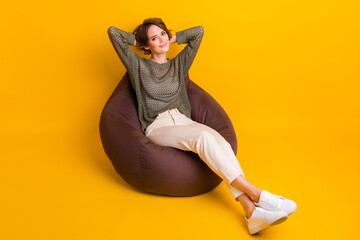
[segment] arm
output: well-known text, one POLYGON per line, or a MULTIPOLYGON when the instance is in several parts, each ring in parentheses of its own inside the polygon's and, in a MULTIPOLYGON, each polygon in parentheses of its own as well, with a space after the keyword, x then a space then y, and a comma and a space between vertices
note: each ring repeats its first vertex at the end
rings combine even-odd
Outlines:
POLYGON ((127 70, 131 72, 134 67, 134 63, 138 60, 139 56, 133 52, 131 48, 128 46, 131 45, 136 46, 135 36, 131 33, 130 32, 126 32, 115 27, 111 26, 108 30, 108 34, 112 44, 117 53, 121 60, 127 70))
POLYGON ((185 70, 188 71, 194 59, 199 48, 204 34, 204 30, 202 26, 198 26, 196 27, 190 28, 182 31, 176 32, 176 40, 179 44, 183 44, 187 43, 187 46, 178 54, 176 58, 179 58, 182 63, 185 64, 185 70))

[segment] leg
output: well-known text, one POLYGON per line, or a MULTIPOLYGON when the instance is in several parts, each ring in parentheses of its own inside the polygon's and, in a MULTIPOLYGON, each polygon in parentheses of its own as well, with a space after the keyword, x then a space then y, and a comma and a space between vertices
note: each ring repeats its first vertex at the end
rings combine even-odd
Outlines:
MULTIPOLYGON (((243 173, 230 144, 218 133, 214 130, 202 124, 191 121, 193 122, 188 122, 184 125, 174 125, 160 126, 156 128, 152 128, 147 135, 153 142, 159 145, 172 147, 187 151, 192 151, 198 154, 203 161, 219 176, 222 178, 229 188, 235 199, 244 192, 238 188, 230 185, 231 182, 238 176, 243 173)), ((175 122, 182 123, 175 116, 173 121, 175 122)), ((157 121, 156 125, 161 121, 157 121)))
POLYGON ((248 182, 245 178, 241 168, 229 143, 219 134, 215 130, 186 118, 185 119, 180 115, 175 114, 170 113, 163 115, 155 121, 155 125, 151 126, 149 131, 146 131, 146 135, 155 143, 163 146, 167 146, 197 153, 200 157, 216 174, 222 178, 229 188, 235 199, 240 202, 243 207, 246 214, 246 219, 250 233, 253 234, 274 225, 286 220, 287 216, 286 212, 270 212, 256 206, 252 200, 258 200, 261 190, 248 182))
POLYGON ((145 133, 147 137, 155 143, 159 145, 172 147, 187 151, 192 151, 198 154, 203 161, 219 176, 225 181, 235 200, 236 198, 243 193, 239 188, 229 185, 235 178, 241 174, 244 175, 230 144, 215 130, 203 124, 198 123, 188 118, 175 109, 166 111, 160 114, 152 124, 147 129, 145 133))
MULTIPOLYGON (((208 164, 210 168, 222 178, 228 187, 235 199, 240 202, 247 217, 250 218, 250 217, 255 209, 254 203, 248 195, 243 193, 248 190, 249 186, 244 184, 245 181, 241 181, 241 186, 247 186, 240 188, 235 185, 233 187, 227 179, 232 175, 237 176, 232 183, 237 182, 237 179, 245 179, 242 172, 235 172, 235 175, 227 173, 223 174, 227 167, 234 169, 233 165, 229 165, 226 162, 236 157, 229 157, 227 160, 222 157, 218 157, 222 163, 216 163, 217 159, 209 159, 212 155, 210 150, 201 149, 206 147, 215 148, 223 145, 227 145, 226 151, 231 151, 234 156, 231 146, 222 142, 224 140, 217 140, 220 142, 206 142, 216 138, 206 137, 201 137, 201 135, 207 135, 207 133, 203 132, 205 128, 202 126, 198 127, 190 124, 192 126, 166 126, 155 129, 147 136, 156 144, 178 148, 187 151, 193 151, 200 154, 198 155, 208 164)), ((221 152, 222 155, 226 156, 225 152, 221 152)), ((237 164, 234 165, 239 165, 236 159, 237 164)), ((231 180, 234 177, 230 177, 231 180)), ((216 154, 214 154, 215 158, 216 154)))
POLYGON ((253 202, 249 197, 247 194, 243 194, 238 197, 237 196, 237 201, 239 201, 243 208, 246 216, 248 218, 250 218, 252 214, 256 207, 253 202))
POLYGON ((250 199, 256 202, 259 202, 260 195, 262 191, 261 189, 253 185, 247 181, 244 177, 245 176, 240 175, 230 184, 238 188, 247 194, 250 199))

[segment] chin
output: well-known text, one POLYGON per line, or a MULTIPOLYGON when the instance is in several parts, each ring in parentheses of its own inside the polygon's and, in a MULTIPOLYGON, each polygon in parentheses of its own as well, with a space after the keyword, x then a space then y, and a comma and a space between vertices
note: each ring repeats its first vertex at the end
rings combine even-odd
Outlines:
POLYGON ((169 51, 169 48, 164 48, 166 49, 159 49, 158 53, 165 53, 169 51))

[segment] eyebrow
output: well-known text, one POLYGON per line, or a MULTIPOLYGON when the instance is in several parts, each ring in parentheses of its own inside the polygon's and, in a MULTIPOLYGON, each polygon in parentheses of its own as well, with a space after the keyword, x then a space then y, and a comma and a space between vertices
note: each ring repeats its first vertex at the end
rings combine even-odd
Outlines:
MULTIPOLYGON (((150 39, 154 37, 155 36, 157 36, 157 34, 152 36, 151 35, 150 39)), ((166 30, 163 30, 159 33, 161 33, 166 30)))

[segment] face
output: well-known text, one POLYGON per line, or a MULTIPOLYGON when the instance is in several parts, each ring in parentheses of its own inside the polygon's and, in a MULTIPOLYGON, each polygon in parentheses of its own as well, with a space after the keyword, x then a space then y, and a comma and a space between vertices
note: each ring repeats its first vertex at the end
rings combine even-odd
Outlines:
POLYGON ((151 54, 157 54, 166 53, 169 49, 169 38, 165 30, 155 25, 151 25, 149 28, 147 33, 148 37, 148 47, 145 47, 145 49, 149 49, 151 52, 151 54))

